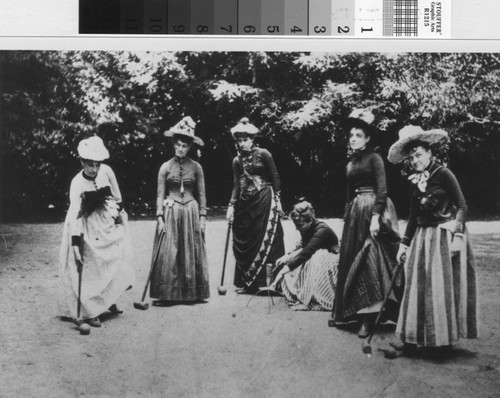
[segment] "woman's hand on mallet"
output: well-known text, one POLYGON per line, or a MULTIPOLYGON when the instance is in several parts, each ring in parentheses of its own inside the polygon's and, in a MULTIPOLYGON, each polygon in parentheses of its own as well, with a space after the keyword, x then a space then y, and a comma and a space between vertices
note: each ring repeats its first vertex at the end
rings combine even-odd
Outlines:
POLYGON ((377 214, 373 214, 371 219, 370 228, 370 233, 373 238, 374 240, 379 233, 380 225, 379 219, 381 217, 377 214))
POLYGON ((405 256, 408 248, 406 245, 402 244, 400 244, 399 247, 398 252, 396 256, 396 259, 399 264, 405 256))
POLYGON ((158 233, 160 233, 164 231, 164 228, 165 226, 163 218, 160 216, 158 216, 157 219, 158 224, 157 225, 157 229, 158 233))
POLYGON ((72 246, 76 265, 79 270, 83 265, 83 263, 79 247, 75 245, 76 246, 72 246))
POLYGON ((227 209, 226 218, 229 223, 232 223, 234 219, 234 208, 231 204, 227 209))
POLYGON ((452 239, 450 251, 451 251, 452 255, 458 254, 461 250, 463 246, 464 242, 463 235, 459 234, 455 234, 452 239))
MULTIPOLYGON (((273 282, 270 287, 272 290, 276 290, 276 287, 278 283, 286 273, 290 272, 290 267, 289 269, 288 265, 285 265, 280 271, 273 282)), ((280 258, 275 264, 279 266, 281 264, 277 263, 283 258, 280 258)))

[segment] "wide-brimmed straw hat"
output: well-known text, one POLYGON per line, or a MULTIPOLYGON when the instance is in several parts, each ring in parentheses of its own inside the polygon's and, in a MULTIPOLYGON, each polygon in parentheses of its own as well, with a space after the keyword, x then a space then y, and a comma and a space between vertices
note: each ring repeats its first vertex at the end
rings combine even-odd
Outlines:
POLYGON ((256 135, 259 131, 257 127, 250 123, 248 118, 244 117, 239 122, 239 123, 230 130, 233 136, 233 137, 237 134, 241 134, 256 135))
POLYGON ((186 116, 179 122, 174 126, 168 130, 163 133, 167 137, 173 137, 177 135, 184 136, 189 138, 196 144, 200 146, 204 146, 203 140, 195 135, 195 130, 196 124, 190 116, 186 116))
POLYGON ((411 142, 414 141, 421 141, 429 144, 433 144, 448 136, 447 132, 441 129, 423 130, 420 126, 408 125, 399 131, 399 139, 390 148, 388 154, 388 160, 395 164, 401 163, 408 155, 404 148, 411 142))
POLYGON ((101 138, 97 136, 93 136, 83 140, 79 143, 77 151, 79 156, 83 159, 88 160, 101 162, 109 158, 109 153, 104 144, 101 138))

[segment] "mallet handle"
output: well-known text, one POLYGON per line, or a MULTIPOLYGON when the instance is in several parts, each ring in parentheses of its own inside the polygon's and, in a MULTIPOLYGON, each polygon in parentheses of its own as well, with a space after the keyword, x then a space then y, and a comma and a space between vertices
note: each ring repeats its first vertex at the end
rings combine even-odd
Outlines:
POLYGON ((154 270, 155 266, 159 253, 160 248, 165 234, 165 232, 160 232, 160 234, 156 250, 152 258, 152 261, 150 269, 145 287, 143 293, 141 301, 143 303, 148 289, 152 274, 154 270))
POLYGON ((82 277, 83 268, 84 254, 84 235, 85 234, 81 233, 80 238, 81 238, 80 242, 80 246, 79 248, 81 259, 82 265, 77 265, 78 279, 78 292, 77 311, 77 319, 81 318, 80 317, 81 309, 81 299, 82 277))
POLYGON ((223 267, 221 279, 221 286, 223 286, 224 282, 225 270, 227 257, 229 242, 231 230, 232 222, 228 222, 228 225, 226 237, 225 248, 223 264, 223 267))
POLYGON ((406 258, 406 256, 402 256, 401 260, 397 266, 391 279, 391 282, 389 287, 386 293, 380 309, 376 318, 375 323, 371 332, 367 339, 368 344, 370 344, 374 334, 375 330, 375 328, 380 320, 383 311, 391 293, 394 287, 394 282, 395 284, 396 279, 404 265, 406 258))

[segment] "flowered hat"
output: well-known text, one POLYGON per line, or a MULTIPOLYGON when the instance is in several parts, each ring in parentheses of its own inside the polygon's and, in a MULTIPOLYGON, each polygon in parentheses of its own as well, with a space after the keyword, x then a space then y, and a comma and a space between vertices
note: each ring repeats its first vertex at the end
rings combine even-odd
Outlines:
POLYGON ((448 136, 446 131, 439 129, 434 129, 426 131, 419 126, 409 125, 399 131, 399 139, 390 148, 388 154, 388 160, 395 164, 401 163, 408 155, 405 150, 406 145, 413 141, 422 141, 429 144, 433 144, 448 136))
POLYGON ((241 133, 250 135, 254 135, 258 133, 259 131, 257 127, 250 123, 248 118, 244 117, 239 122, 239 123, 230 130, 234 138, 235 134, 241 133))
POLYGON ((195 135, 195 128, 196 124, 190 116, 186 116, 179 122, 174 126, 168 130, 163 133, 167 137, 172 137, 176 135, 181 135, 192 139, 194 143, 200 146, 204 146, 203 140, 195 135))
POLYGON ((78 155, 83 159, 94 161, 101 161, 105 160, 109 158, 109 153, 104 144, 101 138, 97 136, 93 136, 83 140, 79 142, 78 149, 78 155))

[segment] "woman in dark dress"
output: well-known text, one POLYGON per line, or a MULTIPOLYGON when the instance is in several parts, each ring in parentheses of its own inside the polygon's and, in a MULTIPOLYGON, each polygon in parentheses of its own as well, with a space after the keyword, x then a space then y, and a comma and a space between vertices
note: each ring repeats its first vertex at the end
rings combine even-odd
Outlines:
POLYGON ((259 130, 244 117, 231 131, 235 141, 238 153, 233 162, 233 188, 231 198, 227 212, 227 220, 233 223, 233 249, 236 261, 234 283, 237 288, 237 293, 254 293, 261 287, 266 286, 266 263, 273 263, 284 254, 283 230, 280 220, 281 207, 280 198, 280 179, 272 155, 265 149, 255 146, 253 140, 259 130))
POLYGON ((275 290, 281 290, 288 304, 295 310, 332 310, 334 295, 334 289, 336 281, 338 256, 338 239, 335 233, 326 223, 315 218, 314 209, 308 201, 301 201, 295 205, 291 213, 291 217, 301 237, 295 249, 277 260, 276 265, 282 268, 271 287, 275 290))
POLYGON ((209 281, 207 260, 204 236, 206 221, 206 203, 204 174, 201 165, 186 155, 194 144, 203 147, 203 141, 194 135, 195 123, 190 117, 185 117, 176 125, 164 134, 168 137, 172 137, 175 151, 175 156, 161 166, 158 177, 157 210, 157 231, 154 239, 153 258, 154 271, 151 280, 150 296, 159 300, 152 304, 161 305, 179 301, 190 302, 202 301, 209 297, 209 281))
POLYGON ((399 132, 400 139, 390 148, 388 160, 394 163, 401 163, 406 159, 414 173, 409 176, 411 183, 410 214, 408 224, 398 252, 398 259, 405 255, 405 274, 406 282, 395 335, 401 340, 394 344, 397 349, 408 348, 413 349, 417 346, 440 347, 450 347, 460 338, 474 338, 478 336, 477 321, 477 293, 475 263, 471 245, 465 224, 467 213, 467 206, 459 184, 453 173, 447 168, 435 161, 431 148, 432 144, 437 143, 448 135, 442 130, 425 131, 417 126, 407 126, 399 132))
MULTIPOLYGON (((373 114, 366 110, 355 110, 348 119, 349 144, 352 154, 346 170, 346 205, 344 217, 344 225, 340 251, 334 309, 332 313, 335 325, 352 321, 358 321, 362 324, 358 335, 362 338, 367 337, 381 308, 382 301, 391 279, 393 270, 396 265, 396 255, 399 242, 398 221, 392 201, 387 196, 387 190, 384 164, 381 156, 372 150, 370 146, 373 142, 374 129, 372 124, 374 120, 373 114)), ((396 321, 397 311, 397 299, 393 294, 385 312, 386 318, 396 321)))

